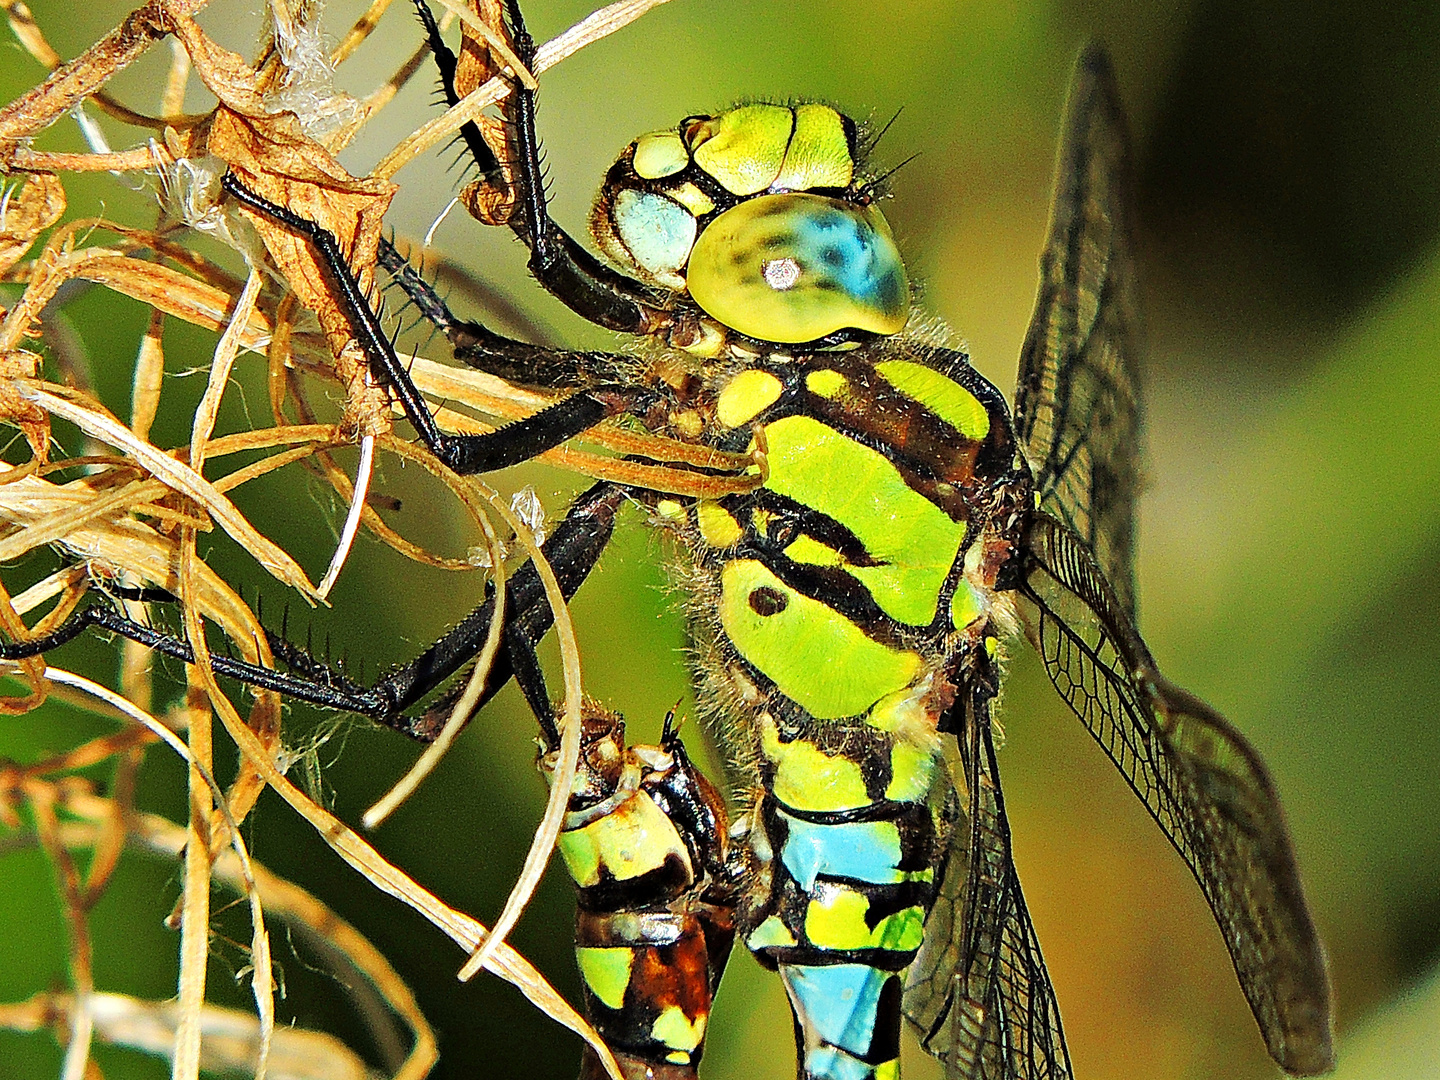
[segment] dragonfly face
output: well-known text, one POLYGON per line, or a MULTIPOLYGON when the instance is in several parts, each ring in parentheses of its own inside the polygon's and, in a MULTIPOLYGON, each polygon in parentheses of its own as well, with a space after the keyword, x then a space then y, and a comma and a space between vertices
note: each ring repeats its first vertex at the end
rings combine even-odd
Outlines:
POLYGON ((591 214, 591 231, 602 250, 642 279, 672 291, 707 324, 699 341, 684 343, 693 354, 719 356, 725 330, 764 345, 816 342, 842 331, 879 336, 902 331, 910 310, 909 280, 890 230, 857 169, 856 124, 829 106, 753 104, 715 116, 689 117, 672 130, 649 133, 627 146, 609 172, 591 214))

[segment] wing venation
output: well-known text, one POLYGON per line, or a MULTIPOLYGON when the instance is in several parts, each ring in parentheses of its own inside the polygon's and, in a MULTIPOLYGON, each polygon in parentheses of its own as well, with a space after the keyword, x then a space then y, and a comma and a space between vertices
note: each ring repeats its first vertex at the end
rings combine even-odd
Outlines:
POLYGON ((1036 306, 1022 351, 1015 403, 1016 432, 1033 472, 1042 507, 1082 538, 1094 553, 1125 611, 1133 617, 1135 502, 1140 482, 1139 455, 1140 418, 1135 289, 1131 237, 1131 169, 1127 133, 1111 67, 1102 49, 1093 45, 1081 55, 1073 79, 1058 162, 1051 225, 1041 260, 1041 280, 1036 306))
POLYGON ((928 919, 924 943, 908 975, 903 1007, 927 1051, 944 1061, 946 1080, 1073 1080, 1056 998, 1022 894, 1011 852, 1010 835, 994 752, 988 697, 972 688, 959 738, 968 795, 966 815, 952 830, 950 852, 940 893, 928 919))
POLYGON ((1332 1067, 1330 990, 1323 951, 1304 898, 1293 848, 1278 797, 1262 761, 1242 735, 1209 706, 1164 678, 1084 543, 1059 522, 1037 512, 1029 528, 1025 545, 1028 563, 1022 591, 1035 606, 1030 631, 1053 684, 1128 781, 1192 871, 1219 924, 1242 987, 1274 1059, 1294 1075, 1315 1075, 1332 1067))

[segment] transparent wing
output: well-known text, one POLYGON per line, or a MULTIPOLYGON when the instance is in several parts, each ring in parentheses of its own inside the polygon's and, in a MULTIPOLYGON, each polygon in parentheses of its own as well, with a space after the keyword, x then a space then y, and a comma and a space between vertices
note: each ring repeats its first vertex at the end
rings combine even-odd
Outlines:
POLYGON ((1273 1058, 1292 1075, 1314 1075, 1332 1067, 1330 990, 1323 951, 1306 905, 1285 820, 1274 787, 1256 751, 1223 717, 1192 695, 1164 679, 1083 542, 1059 522, 1037 512, 1025 539, 1027 567, 1021 590, 1035 606, 1030 632, 1053 683, 1133 788, 1193 872, 1219 924, 1241 984, 1273 1058))
POLYGON ((1041 285, 1023 349, 1015 403, 1016 432, 1032 468, 1043 508, 1088 543, 1127 614, 1134 614, 1134 507, 1139 481, 1139 392, 1136 356, 1134 281, 1130 234, 1131 196, 1128 139, 1111 67, 1103 50, 1093 45, 1081 55, 1074 73, 1060 152, 1050 230, 1041 260, 1041 285))
POLYGON ((903 1007, 927 1051, 944 1061, 947 1080, 1070 1080, 1072 1074, 1055 996, 1024 901, 1011 854, 1010 837, 993 749, 988 701, 972 695, 961 734, 961 748, 969 794, 968 821, 958 823, 952 832, 950 855, 939 896, 927 921, 924 943, 908 975, 903 1007))

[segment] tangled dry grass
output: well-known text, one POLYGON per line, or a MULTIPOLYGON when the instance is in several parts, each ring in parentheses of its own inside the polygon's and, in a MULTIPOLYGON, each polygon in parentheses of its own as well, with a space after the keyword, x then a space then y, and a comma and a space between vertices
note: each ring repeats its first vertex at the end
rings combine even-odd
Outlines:
MULTIPOLYGON (((508 53, 496 2, 443 4, 462 25, 461 103, 404 138, 367 177, 351 176, 335 156, 426 62, 424 47, 361 100, 334 90, 332 73, 378 25, 391 0, 376 0, 328 54, 309 0, 268 0, 264 36, 253 60, 220 47, 193 18, 209 0, 150 0, 74 60, 62 62, 23 3, 0 0, 14 35, 51 75, 0 111, 0 280, 24 287, 0 317, 0 419, 22 432, 29 452, 0 462, 0 564, 42 548, 62 553, 60 569, 13 596, 0 581, 0 630, 17 642, 51 631, 95 588, 157 586, 177 596, 197 663, 185 669, 189 690, 181 706, 155 716, 142 651, 127 645, 126 675, 117 692, 33 658, 6 666, 16 692, 0 699, 0 711, 19 715, 55 694, 115 721, 114 732, 44 760, 0 765, 0 811, 6 831, 40 845, 53 867, 69 930, 69 987, 0 1006, 0 1027, 51 1031, 64 1047, 66 1080, 98 1075, 89 1048, 98 1039, 168 1056, 177 1079, 215 1068, 316 1080, 368 1075, 361 1055, 325 1033, 275 1027, 268 923, 277 920, 330 943, 331 959, 412 1031, 410 1050, 394 1077, 424 1077, 437 1058, 436 1040, 405 984, 373 946, 316 899, 248 858, 239 827, 268 785, 371 885, 411 905, 471 954, 462 978, 483 967, 519 986, 536 1007, 594 1043, 610 1069, 615 1065, 589 1026, 504 939, 548 860, 574 764, 580 726, 567 712, 562 770, 522 876, 493 933, 413 880, 283 775, 280 702, 261 692, 243 713, 214 680, 208 643, 217 631, 244 659, 273 664, 259 620, 237 593, 197 555, 196 536, 219 529, 287 588, 321 604, 359 527, 410 558, 444 566, 468 565, 427 552, 388 527, 365 497, 373 455, 396 454, 433 472, 477 523, 496 579, 505 572, 500 530, 540 566, 557 612, 568 710, 581 702, 579 659, 558 588, 527 525, 485 484, 450 474, 423 450, 392 434, 392 403, 373 379, 311 250, 285 229, 220 202, 219 178, 229 169, 253 190, 334 232, 367 290, 397 169, 473 119, 498 141, 507 129, 484 111, 504 99, 513 78, 526 80, 642 14, 660 0, 620 0, 543 46, 533 74, 508 53), (163 854, 183 865, 178 996, 162 1002, 117 995, 96 984, 87 917, 127 848, 163 854), (46 309, 77 278, 126 295, 150 309, 148 330, 137 346, 128 421, 67 380, 63 357, 45 341, 46 309), (352 509, 330 570, 316 586, 280 537, 264 536, 230 500, 233 490, 275 470, 320 475, 352 509), (163 329, 174 319, 218 333, 207 384, 185 446, 156 446, 150 431, 172 388, 164 373, 163 329), (243 895, 252 916, 249 961, 254 1013, 221 1008, 204 998, 213 882, 243 895), (67 217, 66 180, 99 170, 142 181, 163 194, 163 211, 149 223, 67 217), (178 753, 189 765, 189 820, 181 824, 137 812, 130 798, 136 768, 148 752, 178 753), (32 139, 87 104, 140 131, 135 147, 73 154, 34 149, 32 139), (271 426, 217 436, 215 420, 235 363, 265 363, 271 426), (106 83, 142 53, 169 39, 172 65, 154 114, 111 97, 106 83), (242 765, 224 788, 214 775, 216 738, 234 742, 242 765), (79 429, 88 445, 67 458, 51 434, 57 417, 79 429), (222 241, 244 270, 235 273, 197 251, 196 237, 222 241), (200 115, 183 113, 186 87, 198 79, 217 104, 200 115), (341 469, 331 451, 360 441, 363 452, 358 476, 341 469), (312 396, 339 385, 344 395, 339 417, 321 401, 312 396), (98 763, 110 764, 108 782, 92 780, 98 763)), ((551 399, 477 372, 419 359, 412 374, 447 430, 476 432, 535 411, 551 399)), ((635 453, 676 463, 694 459, 696 450, 613 427, 587 433, 590 451, 562 446, 544 459, 581 472, 697 494, 698 474, 621 460, 635 453)), ((371 816, 378 821, 414 786, 464 722, 474 698, 467 695, 415 772, 371 816)), ((462 200, 484 222, 504 221, 505 193, 472 184, 462 200)), ((499 640, 492 633, 476 671, 483 671, 499 640)))

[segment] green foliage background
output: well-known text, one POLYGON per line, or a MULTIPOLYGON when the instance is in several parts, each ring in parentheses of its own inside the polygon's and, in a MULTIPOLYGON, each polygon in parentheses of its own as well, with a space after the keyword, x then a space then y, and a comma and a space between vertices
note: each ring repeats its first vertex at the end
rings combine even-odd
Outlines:
MULTIPOLYGON (((1110 42, 1136 134, 1141 201, 1140 263, 1148 337, 1148 490, 1142 507, 1141 624, 1166 673, 1220 707, 1259 746, 1279 783, 1336 980, 1344 1077, 1420 1077, 1440 1071, 1434 967, 1440 948, 1440 334, 1440 8, 1416 0, 1358 6, 1339 0, 1195 0, 1164 3, 1045 0, 749 0, 677 0, 544 76, 541 116, 558 219, 579 232, 594 185, 616 151, 636 134, 744 99, 822 98, 881 123, 903 108, 877 154, 881 169, 920 152, 895 178, 886 211, 931 309, 968 341, 978 368, 1008 392, 1032 300, 1065 82, 1078 46, 1094 36, 1110 42)), ((1005 700, 1003 770, 1022 880, 1056 986, 1081 1078, 1273 1076, 1210 917, 1184 867, 1020 647, 1005 700)), ((356 879, 275 800, 263 801, 249 838, 255 856, 318 893, 372 937, 402 970, 442 1034, 442 1076, 572 1076, 579 1046, 493 978, 457 987, 458 952, 426 924, 356 879)), ((489 920, 503 901, 542 803, 526 713, 509 695, 474 724, 438 775, 378 836, 384 851, 450 902, 489 920)), ((686 695, 682 628, 658 567, 663 551, 634 518, 575 607, 590 690, 631 717, 633 734, 652 739, 667 708, 686 695)), ((417 569, 369 543, 347 569, 330 612, 294 614, 371 668, 408 656, 476 602, 481 581, 417 569)), ((160 925, 178 890, 174 868, 130 859, 94 918, 100 987, 162 998, 174 991, 176 936, 160 925)), ((34 851, 0 858, 0 1000, 19 1000, 64 978, 64 929, 48 869, 34 851)), ((793 1076, 788 1015, 778 985, 738 951, 725 983, 704 1072, 713 1080, 793 1076)), ((434 242, 501 289, 557 341, 606 345, 526 280, 519 246, 453 214, 434 242)), ((97 288, 74 298, 60 317, 82 343, 96 387, 122 417, 144 311, 97 288)), ((355 725, 318 750, 326 796, 352 822, 415 755, 401 737, 355 725)), ((314 486, 286 475, 249 494, 243 508, 320 574, 337 514, 314 486)), ((440 493, 388 462, 379 489, 405 501, 391 520, 408 535, 453 552, 472 542, 440 493)), ((556 871, 514 941, 573 996, 568 886, 556 871)), ((280 942, 289 1017, 370 1045, 338 988, 280 942)), ((107 728, 60 707, 0 724, 0 755, 29 760, 107 728)), ((442 156, 408 168, 390 221, 402 235, 420 236, 459 183, 442 156)), ((33 13, 62 54, 72 56, 113 25, 128 4, 34 0, 33 13)), ((419 41, 404 5, 397 3, 341 83, 363 92, 419 41)), ((422 75, 346 156, 358 173, 432 112, 422 75)), ((73 209, 151 221, 154 196, 100 174, 70 184, 73 209)), ((55 1075, 61 1053, 48 1039, 0 1033, 0 1078, 55 1075)), ((141 803, 182 820, 184 772, 155 750, 142 775, 141 803)), ((225 44, 248 53, 257 33, 249 6, 218 0, 200 21, 225 44)), ((175 378, 208 361, 213 341, 172 321, 165 344, 175 378)), ((116 81, 116 93, 142 110, 154 106, 165 62, 156 54, 116 81)), ((259 365, 248 363, 227 403, 232 428, 265 414, 259 365)), ((541 40, 587 13, 583 0, 533 0, 527 12, 541 40)), ((0 58, 0 97, 7 99, 41 78, 39 67, 8 41, 0 58)), ((116 652, 105 645, 70 650, 60 661, 113 681, 116 652)), ((215 996, 244 1003, 227 970, 245 963, 238 949, 216 938, 215 996)), ((163 1064, 101 1050, 107 1078, 167 1076, 163 1064)), ((191 377, 157 425, 157 442, 182 442, 191 417, 173 404, 204 385, 191 377)), ((573 477, 525 471, 558 515, 573 477)), ((210 558, 238 580, 257 577, 245 558, 217 542, 210 558)), ((326 25, 338 36, 363 5, 330 0, 326 25)), ((304 743, 320 718, 296 708, 287 731, 304 743)), ((74 125, 60 124, 40 145, 79 149, 74 125)), ((216 926, 244 940, 239 916, 225 914, 216 926)), ((105 122, 116 147, 140 137, 105 122)))

